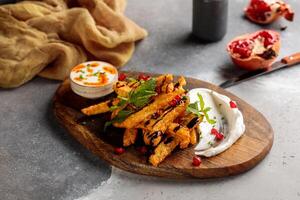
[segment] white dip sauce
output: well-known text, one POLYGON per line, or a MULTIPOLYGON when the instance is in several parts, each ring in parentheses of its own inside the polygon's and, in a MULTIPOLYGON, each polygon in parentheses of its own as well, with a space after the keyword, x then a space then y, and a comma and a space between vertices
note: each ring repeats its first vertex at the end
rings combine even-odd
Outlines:
POLYGON ((243 134, 245 130, 245 127, 242 114, 238 108, 231 108, 230 103, 231 100, 226 96, 220 94, 211 90, 203 88, 197 88, 189 91, 188 95, 190 99, 190 103, 193 103, 199 101, 198 94, 202 96, 205 103, 205 107, 210 107, 211 109, 208 113, 210 119, 213 119, 217 122, 213 124, 208 123, 208 122, 204 116, 203 121, 199 126, 198 129, 200 136, 199 142, 195 148, 195 154, 203 156, 208 157, 214 156, 224 151, 233 145, 243 134), (215 135, 211 134, 211 129, 214 128, 224 135, 224 139, 220 141, 217 140, 215 135))

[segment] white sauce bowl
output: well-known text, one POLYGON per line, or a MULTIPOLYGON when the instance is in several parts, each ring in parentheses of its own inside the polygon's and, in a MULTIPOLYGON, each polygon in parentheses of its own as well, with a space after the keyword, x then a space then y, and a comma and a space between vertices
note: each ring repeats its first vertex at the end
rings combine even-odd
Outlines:
POLYGON ((71 70, 70 77, 71 88, 73 92, 83 97, 91 99, 99 98, 109 94, 113 92, 113 87, 114 83, 118 81, 118 72, 116 68, 110 64, 105 62, 99 61, 91 61, 83 63, 76 66, 71 70))

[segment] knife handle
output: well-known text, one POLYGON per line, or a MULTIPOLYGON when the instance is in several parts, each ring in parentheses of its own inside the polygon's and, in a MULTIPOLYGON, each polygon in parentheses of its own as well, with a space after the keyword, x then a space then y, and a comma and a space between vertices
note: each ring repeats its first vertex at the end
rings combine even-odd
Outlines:
POLYGON ((300 52, 299 52, 297 53, 296 53, 292 55, 285 57, 281 60, 281 62, 288 65, 289 66, 290 66, 300 63, 300 52))

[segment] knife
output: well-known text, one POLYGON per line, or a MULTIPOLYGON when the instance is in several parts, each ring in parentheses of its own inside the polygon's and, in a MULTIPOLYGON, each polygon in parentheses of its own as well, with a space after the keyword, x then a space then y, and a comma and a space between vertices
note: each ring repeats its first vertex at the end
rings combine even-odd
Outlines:
POLYGON ((227 88, 229 87, 240 83, 257 77, 277 71, 281 69, 295 65, 300 63, 300 52, 299 52, 292 55, 285 57, 279 61, 276 62, 271 65, 272 66, 266 69, 259 69, 252 71, 247 72, 237 77, 232 78, 226 81, 219 85, 219 86, 223 88, 227 88))

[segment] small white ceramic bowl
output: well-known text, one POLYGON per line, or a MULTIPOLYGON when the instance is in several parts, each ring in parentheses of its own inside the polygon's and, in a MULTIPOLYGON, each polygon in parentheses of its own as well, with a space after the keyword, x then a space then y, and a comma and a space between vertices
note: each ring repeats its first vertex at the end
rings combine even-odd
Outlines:
POLYGON ((118 72, 116 68, 110 64, 105 62, 99 61, 90 61, 78 65, 74 67, 71 71, 70 76, 71 88, 73 92, 81 96, 86 98, 93 99, 101 97, 109 94, 113 92, 113 85, 118 79, 118 72))

